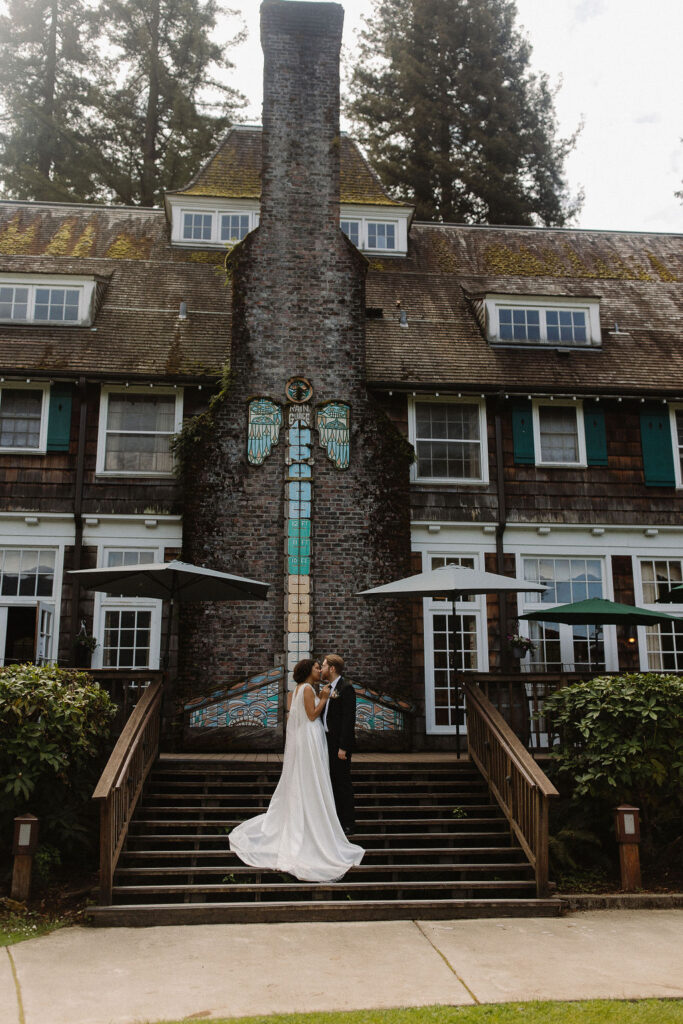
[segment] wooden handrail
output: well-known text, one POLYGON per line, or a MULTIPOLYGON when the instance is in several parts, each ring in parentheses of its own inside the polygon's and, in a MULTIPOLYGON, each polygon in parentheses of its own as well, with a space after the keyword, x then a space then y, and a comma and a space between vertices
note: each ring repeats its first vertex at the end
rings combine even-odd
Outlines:
POLYGON ((131 818, 148 774, 158 754, 162 689, 162 681, 157 679, 144 692, 122 731, 93 794, 93 799, 100 801, 100 905, 110 905, 112 901, 113 876, 128 830, 131 818))
POLYGON ((484 776, 493 795, 500 806, 535 872, 537 896, 542 897, 548 894, 548 824, 549 800, 558 796, 558 792, 501 715, 477 686, 469 682, 465 686, 467 709, 467 731, 470 756, 484 776))

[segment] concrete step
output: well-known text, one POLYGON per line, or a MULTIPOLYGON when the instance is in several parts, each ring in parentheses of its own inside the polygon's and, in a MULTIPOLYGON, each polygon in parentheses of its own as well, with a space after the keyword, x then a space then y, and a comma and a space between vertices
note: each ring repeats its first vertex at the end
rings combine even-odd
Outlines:
POLYGON ((95 927, 143 927, 148 926, 235 923, 264 923, 314 921, 410 920, 533 917, 557 917, 563 913, 564 905, 560 899, 514 898, 474 898, 468 899, 433 899, 357 900, 265 901, 250 903, 218 902, 212 903, 175 903, 151 902, 145 905, 135 904, 88 908, 86 913, 95 927))

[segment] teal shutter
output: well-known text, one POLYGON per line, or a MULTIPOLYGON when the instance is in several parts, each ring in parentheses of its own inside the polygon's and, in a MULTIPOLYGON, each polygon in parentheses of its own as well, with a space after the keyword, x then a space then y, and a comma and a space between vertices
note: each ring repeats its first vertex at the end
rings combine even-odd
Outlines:
POLYGON ((640 415, 641 439, 645 482, 645 486, 675 487, 675 475, 670 417, 668 406, 644 406, 640 415))
POLYGON ((608 466, 608 461, 604 412, 597 402, 585 402, 583 408, 586 451, 587 465, 592 466, 608 466))
POLYGON ((518 401, 513 404, 512 410, 513 448, 515 464, 535 464, 532 407, 531 401, 526 401, 518 401))
POLYGON ((50 391, 47 442, 47 452, 69 451, 71 421, 72 389, 71 384, 52 384, 50 391))

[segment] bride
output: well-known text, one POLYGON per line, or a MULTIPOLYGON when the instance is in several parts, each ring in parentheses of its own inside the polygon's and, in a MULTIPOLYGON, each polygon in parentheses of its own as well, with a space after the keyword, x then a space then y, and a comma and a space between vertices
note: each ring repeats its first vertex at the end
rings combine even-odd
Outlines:
POLYGON ((232 830, 229 837, 230 848, 247 865, 284 871, 303 881, 332 881, 340 879, 351 866, 359 864, 365 852, 361 847, 348 842, 337 816, 330 778, 327 745, 321 717, 330 693, 329 686, 324 687, 318 700, 313 687, 320 679, 320 664, 305 658, 294 667, 293 676, 297 685, 292 694, 281 777, 266 812, 243 822, 232 830))

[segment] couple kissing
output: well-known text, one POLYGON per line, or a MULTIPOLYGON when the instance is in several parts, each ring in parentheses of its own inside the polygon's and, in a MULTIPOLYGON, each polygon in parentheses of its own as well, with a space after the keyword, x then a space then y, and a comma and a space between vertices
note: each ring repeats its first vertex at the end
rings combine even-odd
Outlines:
POLYGON ((339 881, 350 867, 360 863, 365 851, 346 838, 354 829, 354 803, 350 772, 355 727, 356 697, 352 684, 343 678, 344 662, 338 654, 329 654, 322 661, 303 659, 293 669, 294 688, 290 695, 289 716, 281 776, 266 812, 241 823, 230 834, 229 847, 246 865, 288 872, 301 881, 339 881), (323 682, 318 696, 315 689, 323 682))

